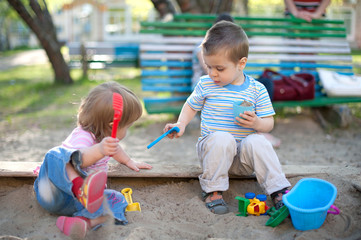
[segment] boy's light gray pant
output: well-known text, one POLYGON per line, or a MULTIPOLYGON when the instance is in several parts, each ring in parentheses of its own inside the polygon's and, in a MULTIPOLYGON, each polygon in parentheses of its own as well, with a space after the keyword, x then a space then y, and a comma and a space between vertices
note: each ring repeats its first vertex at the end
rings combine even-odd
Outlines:
POLYGON ((251 134, 238 143, 230 133, 221 131, 212 133, 198 141, 197 146, 197 152, 203 172, 199 177, 200 183, 202 190, 208 193, 215 191, 226 191, 229 187, 229 174, 240 175, 251 175, 255 173, 258 182, 268 195, 274 192, 291 186, 285 175, 282 171, 280 162, 271 144, 263 135, 257 134, 251 134))

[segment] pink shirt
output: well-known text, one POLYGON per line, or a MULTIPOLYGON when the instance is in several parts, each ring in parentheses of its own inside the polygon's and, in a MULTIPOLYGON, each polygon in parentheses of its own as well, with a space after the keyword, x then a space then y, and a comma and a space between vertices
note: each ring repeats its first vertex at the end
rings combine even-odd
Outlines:
MULTIPOLYGON (((62 144, 63 147, 73 149, 81 149, 93 146, 93 145, 98 144, 97 143, 93 134, 84 130, 80 127, 76 127, 72 132, 62 144)), ((108 170, 108 162, 110 158, 109 156, 105 156, 105 157, 101 159, 92 165, 83 169, 84 171, 88 172, 92 170, 101 170, 107 172, 108 170)))

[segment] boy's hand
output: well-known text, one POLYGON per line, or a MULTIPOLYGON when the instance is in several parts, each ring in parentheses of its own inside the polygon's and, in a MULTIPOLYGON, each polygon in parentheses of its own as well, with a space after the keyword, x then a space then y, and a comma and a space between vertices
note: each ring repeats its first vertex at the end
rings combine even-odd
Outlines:
POLYGON ((240 117, 236 117, 236 124, 240 126, 248 128, 252 128, 255 129, 259 118, 258 117, 255 113, 256 112, 250 111, 246 111, 242 114, 241 112, 240 117))
POLYGON ((119 139, 110 137, 105 137, 99 144, 99 151, 105 156, 114 155, 118 152, 119 148, 119 139))
POLYGON ((132 160, 131 160, 127 162, 126 166, 133 170, 137 172, 139 172, 140 169, 152 169, 152 166, 146 163, 142 162, 136 162, 132 160))
POLYGON ((176 126, 181 130, 178 132, 174 131, 167 135, 167 137, 171 139, 176 138, 178 138, 182 136, 185 130, 185 126, 180 123, 175 123, 177 124, 166 124, 166 125, 163 130, 163 133, 167 132, 167 131, 176 126))

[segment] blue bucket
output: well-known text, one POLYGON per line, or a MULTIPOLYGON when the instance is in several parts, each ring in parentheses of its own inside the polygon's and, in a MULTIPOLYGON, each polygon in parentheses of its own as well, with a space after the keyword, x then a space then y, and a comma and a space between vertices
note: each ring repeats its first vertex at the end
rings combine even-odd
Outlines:
POLYGON ((283 200, 284 204, 288 207, 291 217, 293 225, 297 230, 302 230, 302 231, 314 229, 321 227, 325 220, 327 215, 328 210, 336 199, 337 192, 337 188, 332 184, 324 180, 315 178, 306 178, 299 181, 292 189, 292 190, 283 196, 283 200))

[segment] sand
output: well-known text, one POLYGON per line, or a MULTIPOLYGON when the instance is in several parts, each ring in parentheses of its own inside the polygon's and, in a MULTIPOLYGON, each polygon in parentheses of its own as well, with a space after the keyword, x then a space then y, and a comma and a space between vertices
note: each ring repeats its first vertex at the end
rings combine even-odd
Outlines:
MULTIPOLYGON (((293 187, 301 179, 307 177, 321 178, 337 186, 338 193, 334 204, 342 211, 339 215, 328 214, 324 223, 318 230, 300 231, 294 228, 290 218, 285 219, 280 225, 274 228, 265 226, 269 216, 254 216, 242 217, 236 216, 238 204, 234 197, 243 196, 247 192, 263 193, 255 179, 231 179, 230 189, 223 195, 232 212, 224 215, 214 215, 206 209, 200 197, 201 190, 197 179, 161 178, 110 178, 108 184, 110 188, 119 190, 130 186, 133 190, 133 201, 140 203, 142 212, 127 212, 128 225, 124 226, 113 225, 111 217, 103 228, 88 233, 87 239, 361 239, 361 181, 360 177, 361 163, 361 126, 359 120, 355 120, 353 125, 346 129, 335 129, 327 133, 307 114, 299 114, 292 117, 277 120, 273 134, 283 140, 280 148, 276 150, 282 165, 337 166, 340 170, 303 176, 294 176, 289 179, 293 187)), ((32 187, 34 178, 1 178, 0 191, 0 233, 1 239, 11 236, 23 239, 68 239, 55 226, 56 216, 48 213, 37 204, 32 187)), ((135 160, 156 164, 194 164, 198 162, 195 152, 195 145, 199 131, 196 122, 188 128, 186 133, 182 138, 174 140, 164 139, 150 149, 146 149, 147 145, 162 134, 163 123, 153 124, 146 128, 132 129, 127 137, 121 144, 135 160)), ((48 149, 59 144, 72 129, 59 129, 54 131, 34 129, 24 132, 11 132, 1 129, 2 136, 0 140, 1 161, 40 161, 48 149)), ((273 206, 268 198, 267 205, 273 206)))

